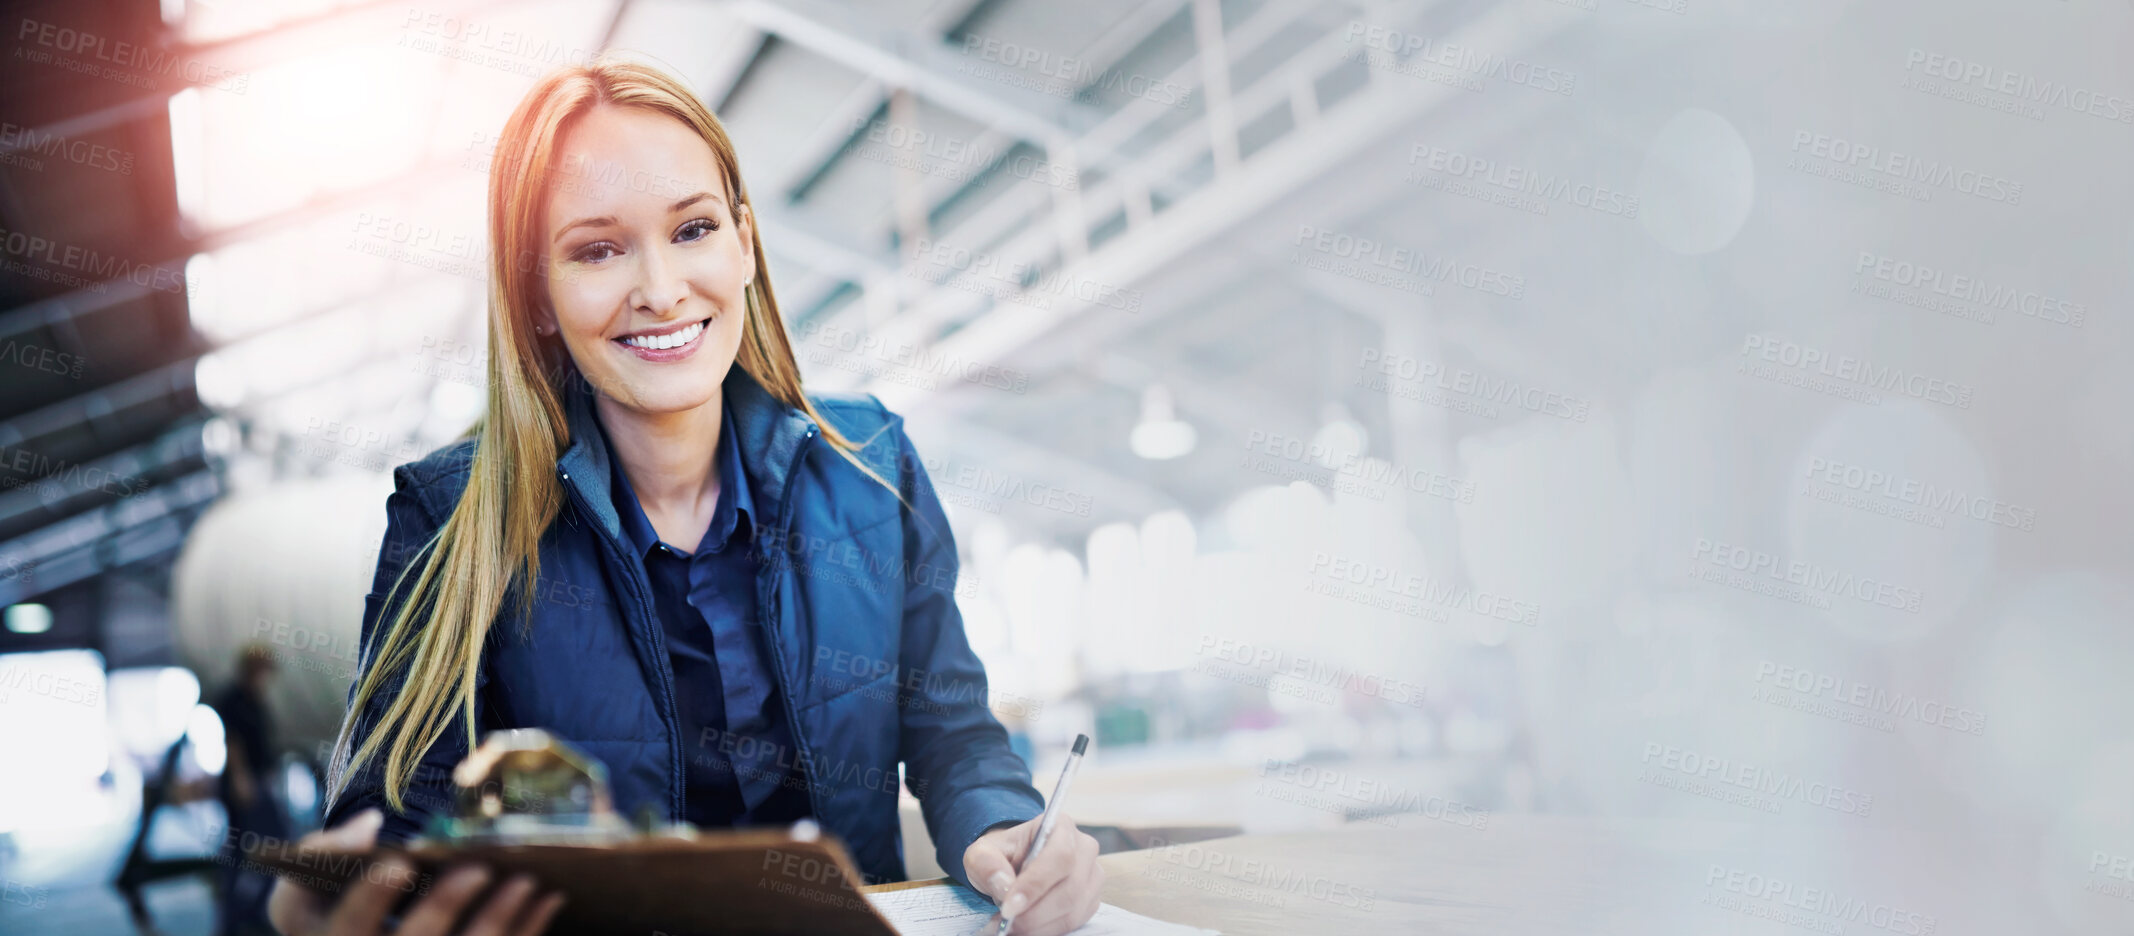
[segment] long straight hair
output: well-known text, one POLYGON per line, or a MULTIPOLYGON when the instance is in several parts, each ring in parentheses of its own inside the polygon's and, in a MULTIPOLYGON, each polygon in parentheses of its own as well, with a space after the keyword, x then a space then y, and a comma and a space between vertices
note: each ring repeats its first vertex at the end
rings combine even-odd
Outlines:
MULTIPOLYGON (((425 753, 441 738, 454 716, 463 719, 470 750, 475 738, 475 689, 483 645, 514 586, 538 580, 538 541, 560 513, 566 495, 552 468, 571 442, 564 401, 571 381, 583 380, 558 338, 538 335, 535 316, 547 301, 548 264, 542 247, 547 185, 586 167, 557 166, 559 141, 577 117, 598 106, 642 108, 672 117, 696 131, 717 158, 736 217, 749 202, 732 142, 715 115, 686 85, 651 67, 624 61, 601 60, 550 72, 527 93, 505 124, 491 162, 487 220, 492 249, 488 318, 487 411, 469 433, 476 440, 469 479, 451 515, 397 578, 388 597, 399 594, 413 575, 405 598, 369 649, 336 744, 328 795, 335 798, 367 763, 383 758, 385 799, 396 812, 405 810, 404 794, 425 753), (359 746, 350 747, 358 721, 403 666, 407 675, 359 746)), ((754 281, 747 287, 745 325, 736 363, 776 400, 806 413, 837 452, 877 482, 889 484, 855 455, 859 447, 822 418, 806 397, 773 291, 758 223, 751 223, 754 281)))

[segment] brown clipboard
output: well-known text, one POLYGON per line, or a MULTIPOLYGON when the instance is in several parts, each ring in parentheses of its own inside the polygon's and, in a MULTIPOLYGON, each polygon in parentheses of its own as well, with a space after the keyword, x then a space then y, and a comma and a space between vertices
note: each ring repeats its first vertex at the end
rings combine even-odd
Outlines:
POLYGON ((290 843, 266 841, 245 849, 246 860, 256 869, 334 894, 359 875, 402 888, 412 897, 428 891, 440 873, 462 864, 483 863, 499 883, 520 872, 534 876, 543 891, 563 891, 568 899, 547 932, 687 936, 740 933, 749 936, 895 936, 895 930, 858 889, 864 882, 842 845, 829 836, 799 839, 782 829, 704 831, 695 838, 647 837, 610 845, 530 845, 418 843, 405 851, 358 854, 299 848, 290 843), (403 881, 386 881, 378 861, 392 853, 415 865, 415 875, 403 881))

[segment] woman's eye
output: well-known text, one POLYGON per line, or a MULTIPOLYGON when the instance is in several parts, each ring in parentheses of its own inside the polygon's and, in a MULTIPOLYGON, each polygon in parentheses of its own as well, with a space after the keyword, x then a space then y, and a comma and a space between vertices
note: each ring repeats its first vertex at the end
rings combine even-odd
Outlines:
POLYGON ((605 241, 586 245, 569 256, 574 262, 587 263, 597 263, 610 259, 619 252, 614 244, 605 241))
POLYGON ((676 233, 675 238, 676 242, 685 242, 701 240, 718 230, 718 226, 716 222, 709 219, 697 219, 683 225, 676 233))

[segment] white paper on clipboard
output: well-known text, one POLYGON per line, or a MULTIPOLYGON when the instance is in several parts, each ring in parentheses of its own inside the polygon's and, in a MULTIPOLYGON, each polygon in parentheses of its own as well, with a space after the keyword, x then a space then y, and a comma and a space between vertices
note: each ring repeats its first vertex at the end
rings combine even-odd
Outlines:
MULTIPOLYGON (((878 912, 888 919, 901 936, 974 936, 984 928, 996 909, 990 901, 970 888, 951 883, 871 893, 866 896, 878 912)), ((1074 932, 1073 936, 1220 936, 1216 931, 1170 923, 1143 916, 1105 903, 1087 924, 1074 932)))

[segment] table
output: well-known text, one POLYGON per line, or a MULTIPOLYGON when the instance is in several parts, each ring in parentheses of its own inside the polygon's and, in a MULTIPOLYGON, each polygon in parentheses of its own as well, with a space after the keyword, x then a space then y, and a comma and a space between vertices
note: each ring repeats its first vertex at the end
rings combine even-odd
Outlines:
POLYGON ((1399 934, 1742 934, 1863 933, 1875 936, 1943 936, 1965 932, 2048 932, 2051 912, 2012 904, 2007 869, 1972 869, 1962 853, 1937 855, 1930 842, 1902 833, 1810 823, 1790 828, 1762 824, 1651 819, 1625 820, 1498 814, 1478 828, 1403 814, 1389 827, 1360 823, 1329 830, 1243 836, 1103 856, 1105 901, 1150 917, 1219 930, 1228 936, 1399 934), (2004 920, 2016 929, 1993 929, 1993 920, 2004 920))

